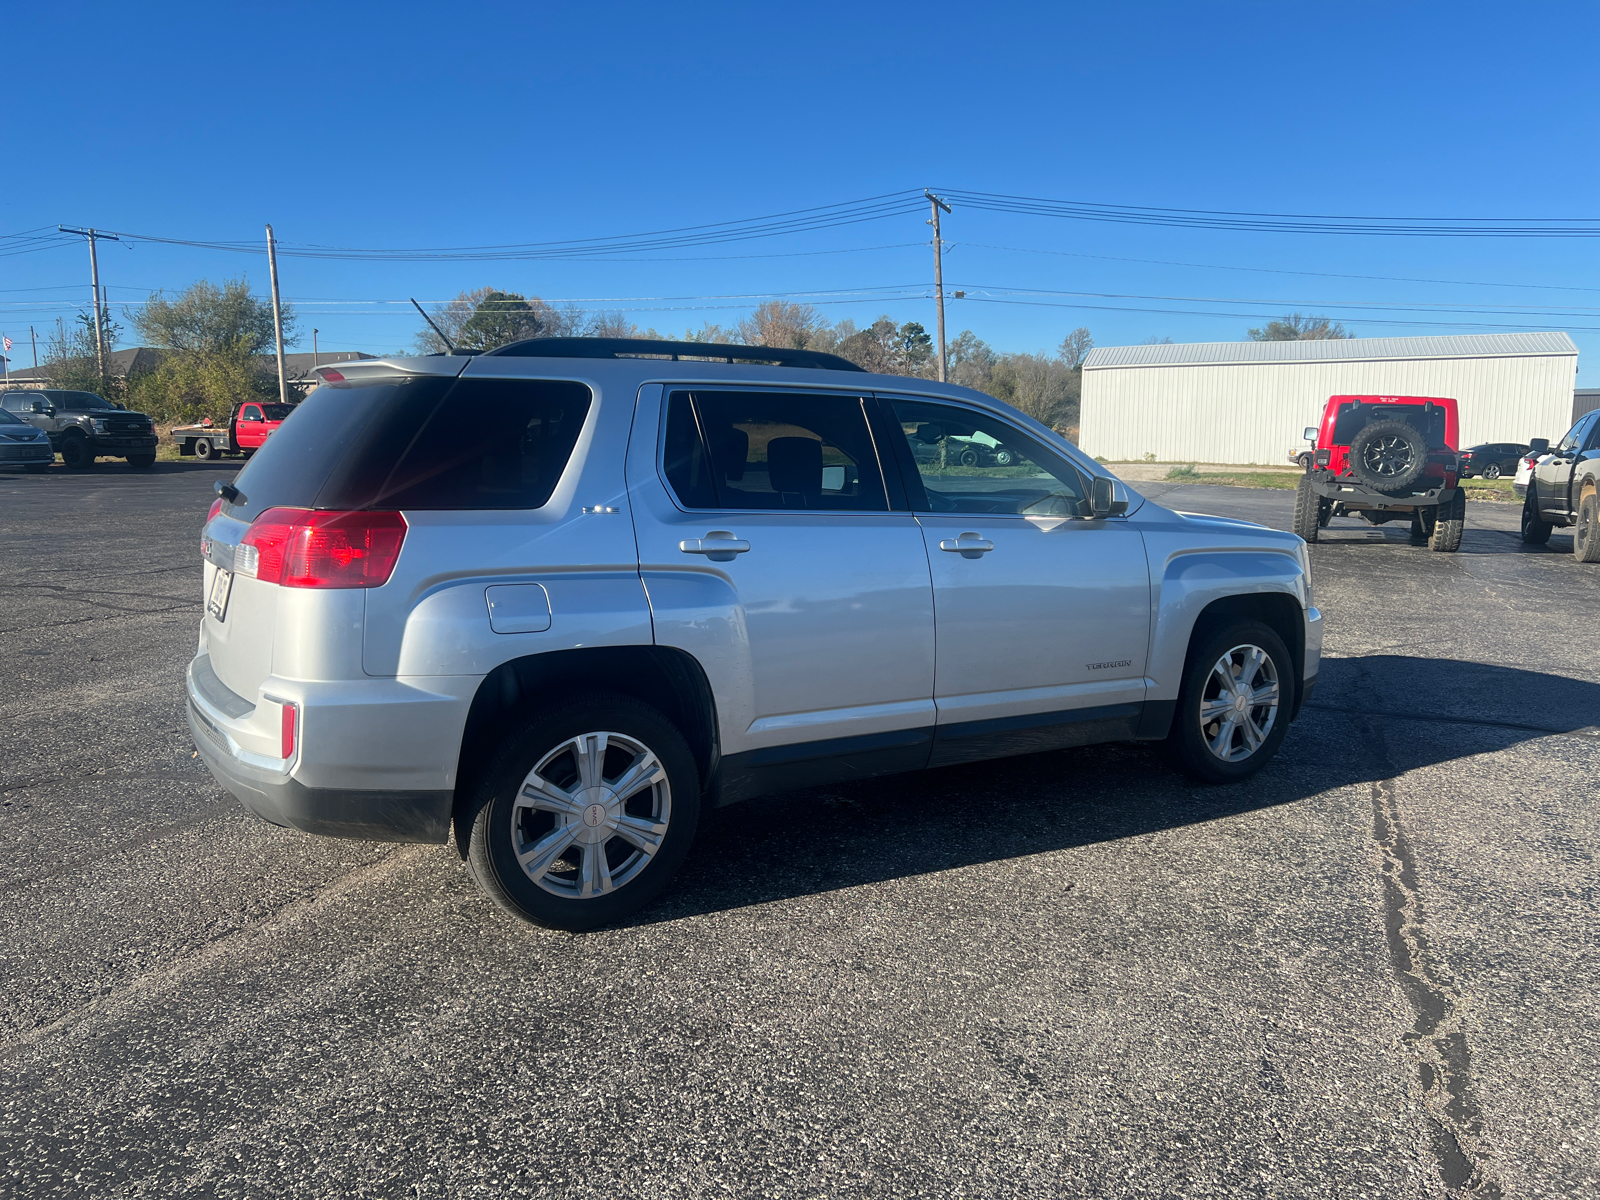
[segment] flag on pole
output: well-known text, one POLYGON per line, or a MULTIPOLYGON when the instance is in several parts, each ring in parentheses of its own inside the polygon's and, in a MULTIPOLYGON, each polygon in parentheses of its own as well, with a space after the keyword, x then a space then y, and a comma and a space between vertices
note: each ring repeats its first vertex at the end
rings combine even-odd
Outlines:
POLYGON ((13 345, 12 339, 8 336, 4 336, 3 339, 5 353, 9 354, 13 345))

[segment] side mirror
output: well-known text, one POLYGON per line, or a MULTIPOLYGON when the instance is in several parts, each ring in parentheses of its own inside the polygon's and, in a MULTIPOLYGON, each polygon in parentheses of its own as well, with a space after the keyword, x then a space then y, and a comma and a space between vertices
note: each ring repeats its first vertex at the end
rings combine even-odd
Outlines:
POLYGON ((1303 440, 1314 443, 1317 439, 1318 431, 1317 427, 1305 427, 1303 434, 1303 440))
POLYGON ((1123 515, 1127 510, 1127 502, 1115 500, 1115 480, 1104 476, 1097 476, 1092 479, 1090 502, 1092 516, 1097 519, 1123 515))
POLYGON ((1529 444, 1529 454, 1542 454, 1548 452, 1550 445, 1548 438, 1532 438, 1529 444))
POLYGON ((36 400, 31 403, 30 411, 34 414, 49 415, 52 411, 51 407, 47 401, 36 400))

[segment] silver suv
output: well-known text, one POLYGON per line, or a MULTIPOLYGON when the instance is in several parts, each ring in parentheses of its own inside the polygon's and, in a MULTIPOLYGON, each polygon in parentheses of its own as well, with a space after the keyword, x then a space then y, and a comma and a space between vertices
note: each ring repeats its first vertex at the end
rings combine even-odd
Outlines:
POLYGON ((534 339, 488 353, 339 364, 218 498, 203 530, 205 612, 188 678, 188 716, 197 748, 220 783, 265 820, 317 833, 400 841, 455 841, 479 885, 506 910, 543 925, 582 930, 618 920, 653 899, 687 855, 701 809, 787 789, 1110 740, 1164 741, 1177 765, 1205 782, 1243 780, 1271 758, 1316 680, 1322 633, 1303 541, 1251 523, 1174 513, 1137 495, 1056 434, 983 394, 921 380, 865 374, 844 360, 802 351, 599 339, 534 339), (966 462, 971 444, 1004 445, 1009 461, 966 462))

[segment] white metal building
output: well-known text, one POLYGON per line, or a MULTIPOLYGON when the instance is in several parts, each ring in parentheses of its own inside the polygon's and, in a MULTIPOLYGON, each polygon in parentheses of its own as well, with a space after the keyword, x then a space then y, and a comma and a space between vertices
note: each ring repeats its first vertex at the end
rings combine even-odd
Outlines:
POLYGON ((1536 435, 1558 439, 1570 425, 1579 350, 1564 332, 1532 332, 1459 336, 1151 345, 1094 348, 1084 363, 1078 444, 1089 454, 1113 460, 1136 460, 1152 453, 1158 461, 1273 464, 1283 462, 1306 426, 1317 424, 1328 396, 1339 394, 1448 396, 1459 400, 1462 446, 1494 441, 1525 442, 1536 435))

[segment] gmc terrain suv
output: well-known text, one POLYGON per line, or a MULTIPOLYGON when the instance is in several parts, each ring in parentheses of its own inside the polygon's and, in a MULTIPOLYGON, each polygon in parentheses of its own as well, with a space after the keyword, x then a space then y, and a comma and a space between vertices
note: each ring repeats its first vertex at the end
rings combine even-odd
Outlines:
POLYGON ((845 360, 803 351, 629 340, 548 339, 519 342, 485 354, 340 363, 218 497, 202 531, 205 609, 187 685, 194 743, 220 783, 265 820, 317 833, 405 841, 455 841, 477 883, 506 910, 541 924, 579 930, 618 920, 655 897, 688 853, 701 807, 834 781, 1119 739, 1164 742, 1178 765, 1205 782, 1246 779, 1273 755, 1316 680, 1322 637, 1303 540, 1245 522, 1174 513, 1140 497, 1050 430, 983 394, 921 380, 864 374, 845 360), (925 448, 974 442, 1007 447, 1010 463, 976 470, 925 448))

